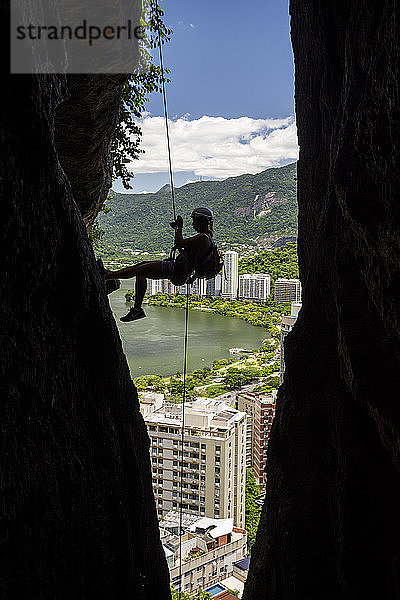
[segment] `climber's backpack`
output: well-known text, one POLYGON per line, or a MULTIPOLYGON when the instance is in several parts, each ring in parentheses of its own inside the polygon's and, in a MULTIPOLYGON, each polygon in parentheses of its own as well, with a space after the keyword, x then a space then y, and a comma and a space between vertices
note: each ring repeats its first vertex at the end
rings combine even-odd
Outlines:
POLYGON ((209 252, 205 258, 200 264, 196 266, 195 273, 195 278, 202 278, 207 280, 213 278, 222 270, 223 266, 223 261, 219 252, 218 248, 216 244, 213 240, 211 240, 212 246, 209 252))

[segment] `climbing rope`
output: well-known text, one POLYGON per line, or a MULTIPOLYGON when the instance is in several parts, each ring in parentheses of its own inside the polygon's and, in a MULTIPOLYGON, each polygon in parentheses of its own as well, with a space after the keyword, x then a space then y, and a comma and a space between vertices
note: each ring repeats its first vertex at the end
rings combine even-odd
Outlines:
POLYGON ((187 358, 188 336, 188 324, 189 306, 190 286, 187 282, 186 287, 185 325, 184 342, 183 379, 182 404, 182 417, 181 440, 181 454, 180 477, 180 501, 179 524, 179 579, 180 583, 179 592, 179 600, 183 591, 182 570, 183 561, 182 558, 182 544, 183 522, 183 478, 184 472, 183 468, 184 444, 185 418, 186 386, 187 358))
MULTIPOLYGON (((181 600, 183 589, 183 576, 182 569, 183 565, 182 552, 183 518, 183 488, 184 464, 183 460, 184 454, 185 413, 186 393, 187 354, 188 348, 188 325, 190 284, 186 283, 186 292, 185 323, 183 358, 183 380, 182 403, 181 451, 180 470, 180 497, 179 520, 179 600, 181 600)), ((174 222, 176 219, 176 211, 174 186, 169 129, 166 91, 165 82, 163 57, 160 28, 160 19, 156 12, 156 17, 161 74, 163 103, 168 155, 169 171, 171 194, 174 222)))
POLYGON ((169 170, 172 204, 174 220, 176 220, 176 214, 175 197, 172 165, 171 152, 170 138, 169 131, 168 114, 166 92, 165 84, 164 67, 162 48, 160 28, 160 22, 158 14, 156 14, 157 29, 158 35, 158 43, 160 62, 161 73, 162 89, 163 102, 164 110, 164 117, 166 130, 167 148, 168 152, 169 170))

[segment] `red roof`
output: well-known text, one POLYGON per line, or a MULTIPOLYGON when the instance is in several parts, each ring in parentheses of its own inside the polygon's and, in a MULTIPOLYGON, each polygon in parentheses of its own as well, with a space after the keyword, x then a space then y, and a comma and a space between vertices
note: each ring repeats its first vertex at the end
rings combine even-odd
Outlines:
POLYGON ((213 600, 237 600, 237 596, 235 596, 228 591, 227 590, 220 593, 213 597, 213 600))

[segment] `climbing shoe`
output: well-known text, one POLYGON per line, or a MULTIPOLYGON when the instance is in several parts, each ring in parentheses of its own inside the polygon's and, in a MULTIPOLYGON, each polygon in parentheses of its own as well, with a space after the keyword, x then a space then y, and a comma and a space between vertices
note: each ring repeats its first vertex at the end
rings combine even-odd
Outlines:
POLYGON ((111 271, 105 268, 101 259, 98 259, 96 262, 101 273, 105 280, 105 282, 104 282, 107 295, 119 289, 120 287, 120 280, 118 279, 105 279, 105 277, 107 273, 111 273, 111 271))
POLYGON ((120 321, 125 322, 129 322, 140 319, 146 317, 146 315, 142 308, 139 309, 134 307, 132 308, 131 308, 127 315, 124 316, 120 318, 120 321))

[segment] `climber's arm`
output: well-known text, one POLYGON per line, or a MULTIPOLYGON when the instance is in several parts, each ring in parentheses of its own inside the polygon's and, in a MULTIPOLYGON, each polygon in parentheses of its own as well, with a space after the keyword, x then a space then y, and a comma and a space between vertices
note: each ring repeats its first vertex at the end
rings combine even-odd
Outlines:
POLYGON ((174 247, 177 248, 182 248, 183 237, 182 234, 183 224, 183 220, 181 216, 177 216, 175 223, 175 228, 174 247))
POLYGON ((209 239, 207 235, 203 233, 200 233, 196 235, 188 238, 175 239, 175 249, 182 248, 189 248, 194 249, 199 251, 206 250, 209 244, 209 239))
POLYGON ((187 249, 189 248, 201 253, 207 250, 210 243, 209 238, 206 234, 202 233, 197 234, 193 236, 187 238, 183 238, 182 232, 183 226, 183 220, 181 216, 178 216, 175 222, 175 230, 174 249, 187 249))
POLYGON ((183 238, 182 233, 182 228, 177 228, 175 232, 175 236, 174 249, 192 249, 198 252, 206 251, 209 245, 209 239, 207 235, 203 233, 199 233, 194 236, 186 238, 183 238))

